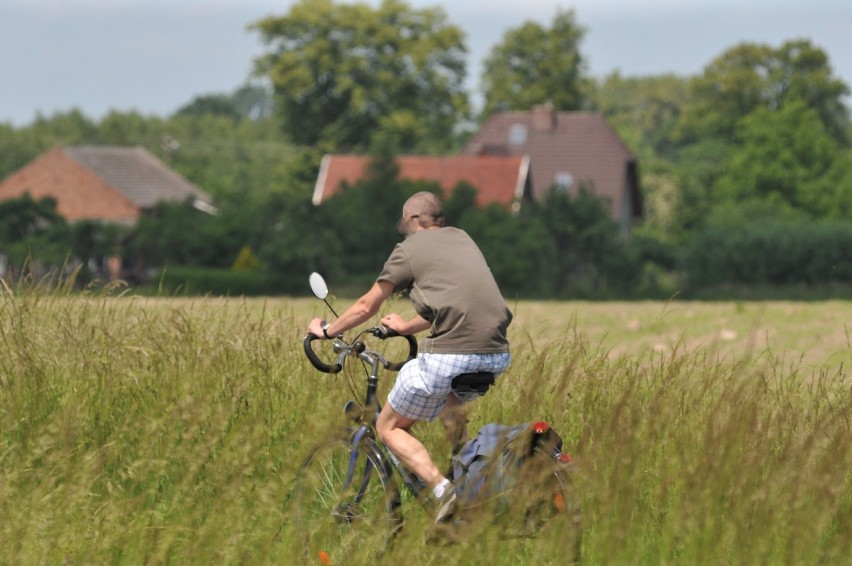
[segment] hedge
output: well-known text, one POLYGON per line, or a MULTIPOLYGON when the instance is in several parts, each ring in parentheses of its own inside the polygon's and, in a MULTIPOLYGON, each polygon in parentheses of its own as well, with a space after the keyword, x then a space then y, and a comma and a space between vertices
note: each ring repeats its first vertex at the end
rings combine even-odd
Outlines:
POLYGON ((229 269, 171 266, 162 269, 150 283, 159 294, 176 295, 256 296, 293 294, 302 295, 309 293, 306 274, 273 274, 263 271, 237 271, 229 269))
POLYGON ((852 283, 852 223, 846 222, 786 221, 765 221, 732 226, 710 226, 697 233, 682 250, 680 265, 690 288, 699 288, 722 284, 777 285, 852 283))

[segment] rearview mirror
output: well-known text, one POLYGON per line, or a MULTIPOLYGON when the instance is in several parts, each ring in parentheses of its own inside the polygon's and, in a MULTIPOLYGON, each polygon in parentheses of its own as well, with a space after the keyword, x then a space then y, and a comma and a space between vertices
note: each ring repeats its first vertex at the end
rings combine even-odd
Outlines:
POLYGON ((309 277, 309 284, 314 295, 321 300, 325 300, 328 295, 328 288, 324 279, 318 272, 312 272, 309 277))

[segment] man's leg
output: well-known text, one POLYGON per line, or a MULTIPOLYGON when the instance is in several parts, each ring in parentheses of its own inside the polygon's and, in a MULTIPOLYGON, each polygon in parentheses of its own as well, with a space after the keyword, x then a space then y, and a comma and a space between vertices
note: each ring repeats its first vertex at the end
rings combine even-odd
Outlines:
POLYGON ((467 413, 461 400, 455 393, 451 393, 448 397, 444 406, 440 414, 440 419, 444 427, 447 439, 450 442, 452 453, 456 454, 467 440, 467 413))
POLYGON ((445 479, 432 460, 425 447, 419 440, 409 433, 409 429, 416 421, 398 413, 388 404, 384 405, 376 425, 377 431, 382 441, 401 461, 405 466, 422 480, 431 489, 445 479))

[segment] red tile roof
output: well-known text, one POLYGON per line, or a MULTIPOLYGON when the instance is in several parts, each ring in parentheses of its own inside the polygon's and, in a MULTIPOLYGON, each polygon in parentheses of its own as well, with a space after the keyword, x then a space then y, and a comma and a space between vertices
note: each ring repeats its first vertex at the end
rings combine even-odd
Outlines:
MULTIPOLYGON (((438 183, 447 197, 460 182, 464 181, 477 188, 477 204, 482 206, 493 202, 510 205, 529 197, 529 159, 524 155, 508 156, 486 156, 469 155, 465 156, 397 156, 400 179, 430 181, 438 183)), ((362 155, 328 155, 323 157, 312 201, 317 205, 332 196, 339 190, 342 183, 353 184, 365 176, 371 157, 362 155)))

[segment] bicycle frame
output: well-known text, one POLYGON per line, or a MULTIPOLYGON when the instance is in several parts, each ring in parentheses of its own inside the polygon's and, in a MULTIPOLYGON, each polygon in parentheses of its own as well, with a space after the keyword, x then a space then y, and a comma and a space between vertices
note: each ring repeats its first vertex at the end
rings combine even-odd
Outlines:
MULTIPOLYGON (((351 447, 350 464, 347 473, 344 488, 348 488, 354 478, 358 451, 366 449, 381 466, 388 479, 393 479, 393 470, 395 469, 404 486, 417 497, 425 487, 424 483, 402 465, 389 449, 379 442, 375 429, 376 422, 382 407, 377 397, 379 366, 387 363, 378 353, 365 350, 357 353, 357 357, 370 366, 370 370, 367 376, 367 387, 365 395, 364 406, 368 411, 374 407, 368 421, 364 421, 362 412, 354 410, 355 402, 350 400, 343 409, 347 416, 352 419, 357 426, 352 429, 350 439, 351 447)), ((372 472, 371 458, 368 458, 362 482, 356 502, 360 502, 363 492, 372 472)), ((340 352, 351 347, 335 340, 334 350, 340 352)), ((395 486, 395 498, 399 499, 399 489, 395 486)))

